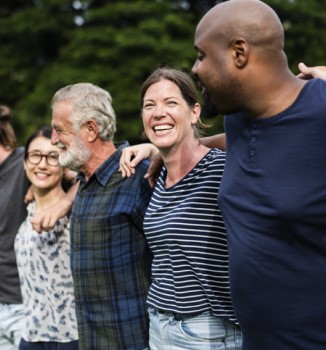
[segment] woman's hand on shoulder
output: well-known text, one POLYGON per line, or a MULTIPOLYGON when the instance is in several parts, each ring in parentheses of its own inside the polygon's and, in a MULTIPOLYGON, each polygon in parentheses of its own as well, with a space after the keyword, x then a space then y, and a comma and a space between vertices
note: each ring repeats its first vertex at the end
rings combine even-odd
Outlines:
POLYGON ((152 160, 159 152, 157 148, 153 145, 149 143, 143 143, 145 144, 140 144, 132 146, 127 147, 122 150, 122 154, 120 160, 120 165, 119 170, 122 174, 123 177, 128 177, 135 173, 135 169, 138 164, 143 160, 148 158, 152 160))

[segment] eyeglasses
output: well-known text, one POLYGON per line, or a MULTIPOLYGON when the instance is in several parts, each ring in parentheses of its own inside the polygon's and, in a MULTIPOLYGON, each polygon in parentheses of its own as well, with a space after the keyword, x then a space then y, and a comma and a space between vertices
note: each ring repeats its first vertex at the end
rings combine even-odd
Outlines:
POLYGON ((27 160, 30 164, 34 165, 38 165, 42 160, 43 157, 47 158, 46 159, 47 164, 51 166, 58 166, 59 164, 59 154, 56 152, 51 152, 48 154, 41 154, 40 152, 36 152, 35 151, 31 152, 28 152, 27 155, 27 160))

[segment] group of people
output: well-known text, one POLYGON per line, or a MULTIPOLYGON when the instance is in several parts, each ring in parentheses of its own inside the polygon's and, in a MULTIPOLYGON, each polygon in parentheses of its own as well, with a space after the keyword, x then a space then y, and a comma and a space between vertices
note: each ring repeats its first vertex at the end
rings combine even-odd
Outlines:
POLYGON ((11 124, 12 115, 9 108, 0 106, 0 164, 1 198, 8 198, 1 208, 0 241, 1 277, 3 282, 0 286, 0 349, 93 350, 157 350, 174 349, 289 350, 324 349, 326 344, 325 309, 323 301, 326 285, 322 278, 325 268, 326 192, 325 164, 326 142, 322 132, 326 124, 326 81, 326 73, 326 67, 307 67, 301 63, 299 77, 290 72, 283 49, 284 39, 282 24, 274 11, 260 0, 231 0, 215 6, 204 16, 196 28, 195 43, 197 58, 192 71, 220 113, 225 114, 225 135, 204 138, 202 131, 207 127, 200 121, 201 109, 195 84, 189 74, 167 66, 154 70, 143 84, 140 94, 141 113, 145 131, 150 143, 129 147, 127 142, 114 143, 116 120, 110 93, 88 82, 69 85, 55 92, 52 101, 52 127, 38 129, 28 140, 24 148, 15 148, 15 134, 11 124), (62 185, 67 168, 78 172, 69 191, 62 185), (146 158, 158 159, 162 159, 158 175, 146 158), (33 199, 26 208, 24 198, 30 185, 33 199))

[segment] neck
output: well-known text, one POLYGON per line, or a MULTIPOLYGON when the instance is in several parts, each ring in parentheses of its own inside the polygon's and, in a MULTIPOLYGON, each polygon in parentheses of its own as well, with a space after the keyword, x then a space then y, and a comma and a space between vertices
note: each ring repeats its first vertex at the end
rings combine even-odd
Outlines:
POLYGON ((167 169, 167 176, 165 185, 167 189, 168 188, 174 185, 188 174, 207 153, 210 149, 200 144, 198 140, 194 140, 191 145, 189 144, 184 144, 176 149, 163 150, 161 151, 164 163, 167 169))
POLYGON ((98 140, 92 147, 91 150, 91 154, 88 161, 86 163, 84 167, 79 170, 84 174, 84 175, 87 181, 100 165, 105 161, 116 151, 116 147, 115 147, 113 142, 111 141, 102 141, 98 140))
POLYGON ((248 105, 247 112, 254 118, 268 118, 280 113, 293 104, 306 82, 296 77, 289 70, 282 73, 284 74, 277 73, 269 75, 271 77, 263 83, 263 79, 257 79, 258 86, 254 85, 252 90, 249 90, 247 97, 248 105), (256 94, 258 90, 260 94, 256 94))
POLYGON ((37 209, 43 210, 55 204, 60 200, 62 199, 65 194, 64 190, 62 189, 61 185, 58 185, 58 186, 51 189, 45 189, 35 188, 33 185, 33 191, 37 209))

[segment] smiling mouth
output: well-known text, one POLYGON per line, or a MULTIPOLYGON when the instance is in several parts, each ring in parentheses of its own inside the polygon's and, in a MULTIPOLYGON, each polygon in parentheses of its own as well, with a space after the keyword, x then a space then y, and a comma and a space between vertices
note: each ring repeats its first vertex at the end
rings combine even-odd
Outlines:
POLYGON ((37 172, 35 174, 37 178, 42 179, 47 179, 50 175, 45 173, 37 172))
POLYGON ((153 129, 155 133, 165 133, 174 128, 170 125, 157 125, 159 126, 154 126, 153 129))

